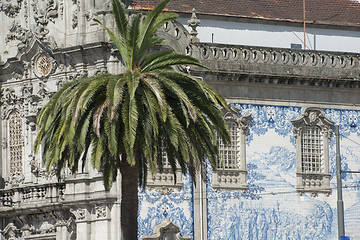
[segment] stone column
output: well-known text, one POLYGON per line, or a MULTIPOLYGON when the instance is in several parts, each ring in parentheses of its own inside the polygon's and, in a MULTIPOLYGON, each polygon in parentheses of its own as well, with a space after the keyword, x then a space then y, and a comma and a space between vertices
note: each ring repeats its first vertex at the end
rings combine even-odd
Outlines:
POLYGON ((196 176, 196 187, 195 184, 193 185, 194 217, 194 238, 196 239, 207 240, 207 199, 206 197, 207 193, 206 182, 204 181, 203 180, 201 176, 201 172, 199 171, 196 176))
POLYGON ((94 206, 92 214, 91 235, 91 239, 93 240, 106 239, 110 239, 111 233, 110 228, 110 224, 109 211, 107 205, 103 204, 99 204, 94 206))
POLYGON ((76 232, 77 240, 90 240, 90 231, 91 229, 89 227, 90 223, 88 219, 89 219, 89 215, 88 210, 84 207, 80 207, 78 208, 74 208, 70 209, 70 211, 75 217, 76 228, 76 232))
POLYGON ((301 144, 302 140, 301 131, 300 129, 296 129, 296 131, 294 131, 296 147, 296 187, 299 188, 303 188, 302 180, 302 176, 298 173, 302 173, 302 157, 301 144))

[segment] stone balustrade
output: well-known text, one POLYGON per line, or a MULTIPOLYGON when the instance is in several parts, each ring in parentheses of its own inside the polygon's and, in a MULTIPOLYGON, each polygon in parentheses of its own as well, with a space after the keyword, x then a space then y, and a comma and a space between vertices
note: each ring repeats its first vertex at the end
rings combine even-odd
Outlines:
POLYGON ((318 81, 311 85, 338 87, 359 87, 360 71, 360 54, 302 50, 246 46, 238 45, 226 45, 210 43, 195 43, 188 46, 184 52, 201 60, 203 64, 213 70, 228 73, 235 73, 257 75, 266 75, 271 78, 271 76, 281 76, 293 78, 316 79, 323 79, 323 82, 318 81), (336 79, 336 84, 331 81, 336 79))
POLYGON ((8 189, 0 191, 0 202, 1 200, 0 210, 5 207, 24 207, 28 204, 32 204, 36 202, 40 204, 46 204, 50 203, 59 202, 64 195, 65 184, 58 183, 56 184, 49 184, 28 186, 26 187, 8 189))

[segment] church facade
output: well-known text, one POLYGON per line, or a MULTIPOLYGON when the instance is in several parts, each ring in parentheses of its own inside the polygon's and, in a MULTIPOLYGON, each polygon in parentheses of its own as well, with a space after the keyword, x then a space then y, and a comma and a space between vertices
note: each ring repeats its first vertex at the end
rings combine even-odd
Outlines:
MULTIPOLYGON (((160 239, 167 234, 174 239, 331 239, 338 239, 337 210, 335 126, 339 126, 340 132, 343 192, 345 212, 345 230, 350 239, 360 239, 360 174, 355 172, 360 170, 360 50, 356 49, 359 38, 357 26, 336 26, 332 23, 318 24, 308 31, 320 28, 316 48, 314 39, 307 42, 314 48, 305 50, 289 47, 296 40, 289 40, 286 47, 271 40, 262 42, 254 38, 254 45, 241 42, 236 34, 244 34, 241 26, 248 26, 248 34, 262 33, 264 37, 276 35, 278 25, 284 24, 283 29, 302 27, 298 23, 249 18, 240 20, 235 16, 228 17, 202 13, 196 15, 185 10, 172 9, 181 13, 179 20, 165 24, 158 34, 166 40, 165 47, 197 58, 212 71, 184 66, 180 70, 201 78, 217 89, 228 101, 230 110, 224 114, 232 140, 228 147, 220 143, 221 161, 215 170, 208 164, 204 165, 206 175, 197 174, 196 185, 191 178, 177 173, 176 185, 170 170, 165 166, 164 171, 154 176, 149 175, 147 189, 139 192, 138 239, 160 239), (349 49, 333 51, 325 37, 333 32, 339 42, 346 41, 349 49), (227 26, 242 21, 244 25, 228 30, 227 43, 220 39, 227 26)), ((65 170, 61 179, 57 179, 54 172, 45 172, 40 154, 33 153, 33 144, 37 134, 36 115, 62 84, 75 78, 108 72, 116 74, 123 71, 119 53, 99 25, 91 20, 95 17, 108 26, 114 26, 109 1, 52 0, 5 0, 0 5, 0 82, 1 96, 0 133, 1 137, 0 160, 0 239, 54 239, 58 240, 79 239, 120 239, 120 179, 116 181, 109 193, 104 190, 101 174, 88 164, 75 175, 65 170)), ((143 10, 148 6, 136 2, 129 7, 129 12, 143 10)))

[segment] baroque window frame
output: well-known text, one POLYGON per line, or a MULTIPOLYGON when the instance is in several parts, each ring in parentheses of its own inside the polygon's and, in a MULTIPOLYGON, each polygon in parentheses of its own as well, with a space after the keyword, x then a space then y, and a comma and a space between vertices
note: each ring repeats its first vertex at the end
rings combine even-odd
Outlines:
MULTIPOLYGON (((238 151, 238 156, 236 153, 234 161, 237 161, 236 165, 238 166, 236 169, 232 168, 227 168, 224 166, 217 166, 217 168, 213 170, 213 180, 212 185, 215 190, 223 189, 230 190, 239 190, 246 191, 248 188, 247 180, 246 157, 246 147, 247 137, 246 137, 249 127, 248 123, 251 118, 251 114, 240 116, 240 110, 236 108, 233 104, 229 104, 229 110, 224 113, 224 118, 229 127, 230 124, 236 124, 236 133, 235 133, 237 140, 239 143, 233 151, 238 151)), ((220 151, 228 151, 229 146, 225 146, 221 150, 222 144, 219 138, 219 154, 221 158, 222 152, 220 151)), ((233 128, 229 128, 230 135, 234 135, 231 131, 233 128)), ((232 153, 231 156, 235 156, 232 153)))
MULTIPOLYGON (((301 194, 308 193, 312 196, 317 196, 320 192, 328 196, 331 192, 330 183, 330 177, 329 150, 330 140, 334 123, 325 117, 325 113, 323 109, 316 107, 308 107, 302 109, 301 115, 299 118, 292 120, 294 137, 296 146, 296 189, 301 194), (320 134, 320 139, 316 140, 308 136, 305 140, 303 132, 309 129, 318 129, 320 134), (306 154, 304 150, 304 143, 312 149, 307 148, 306 154), (309 158, 305 163, 303 157, 309 158), (316 154, 321 154, 318 156, 313 157, 316 154), (321 149, 316 149, 320 145, 321 149)), ((310 132, 313 136, 319 133, 310 132)))
POLYGON ((25 178, 25 171, 24 167, 25 161, 25 145, 24 138, 25 130, 24 126, 25 122, 25 118, 23 116, 20 111, 14 108, 7 113, 3 123, 5 128, 4 135, 6 136, 3 148, 4 152, 3 155, 5 158, 4 165, 5 163, 4 170, 5 182, 6 186, 10 185, 11 186, 18 186, 24 182, 25 178), (21 129, 20 135, 17 140, 21 142, 16 146, 21 146, 20 154, 21 160, 21 171, 17 174, 13 174, 11 170, 12 161, 13 161, 11 150, 12 145, 11 142, 14 138, 11 134, 10 120, 15 113, 21 120, 19 124, 21 129))
POLYGON ((147 179, 147 187, 151 189, 155 189, 158 192, 163 195, 166 195, 172 193, 175 189, 180 190, 183 186, 184 184, 182 178, 182 172, 180 167, 177 167, 175 174, 175 176, 174 175, 171 165, 168 162, 166 152, 162 151, 163 166, 163 170, 160 172, 158 171, 155 176, 149 171, 148 170, 147 179), (176 176, 176 184, 175 181, 174 177, 175 178, 176 176))

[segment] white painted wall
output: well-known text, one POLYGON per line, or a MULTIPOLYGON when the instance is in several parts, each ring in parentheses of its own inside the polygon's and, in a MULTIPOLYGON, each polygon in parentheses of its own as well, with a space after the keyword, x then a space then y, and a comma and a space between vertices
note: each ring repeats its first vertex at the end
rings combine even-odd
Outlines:
MULTIPOLYGON (((290 48, 291 43, 299 44, 303 45, 303 27, 298 27, 253 23, 235 22, 219 20, 202 19, 201 15, 199 18, 201 20, 200 27, 197 28, 199 34, 198 36, 202 42, 212 42, 212 34, 214 34, 213 39, 214 44, 215 43, 259 46, 286 48, 290 48)), ((360 53, 360 31, 352 31, 332 29, 311 28, 307 26, 306 33, 306 41, 307 49, 314 50, 336 51, 347 52, 355 52, 360 53)), ((178 18, 179 22, 186 26, 188 30, 191 30, 187 26, 188 18, 178 18)))

